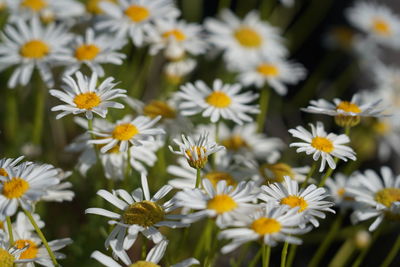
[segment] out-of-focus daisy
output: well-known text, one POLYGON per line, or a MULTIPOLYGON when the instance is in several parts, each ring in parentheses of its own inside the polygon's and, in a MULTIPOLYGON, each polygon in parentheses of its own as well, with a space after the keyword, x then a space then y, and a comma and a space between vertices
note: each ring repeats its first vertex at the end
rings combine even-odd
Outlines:
POLYGON ((374 231, 384 219, 394 219, 398 220, 400 217, 400 175, 395 176, 387 166, 381 168, 381 179, 375 171, 371 170, 367 170, 363 173, 356 173, 354 176, 358 183, 358 186, 352 186, 347 188, 348 193, 355 198, 355 200, 364 205, 357 206, 352 216, 353 221, 362 221, 377 217, 369 228, 370 231, 374 231))
POLYGON ((336 205, 337 205, 343 208, 349 208, 355 205, 354 198, 349 194, 348 189, 349 187, 358 185, 357 181, 353 176, 349 177, 341 173, 337 173, 333 178, 328 178, 325 184, 328 190, 329 194, 333 199, 336 205))
POLYGON ((176 139, 172 139, 179 147, 179 151, 174 151, 170 145, 169 148, 175 154, 184 156, 187 160, 189 164, 192 168, 199 169, 203 169, 208 160, 208 156, 214 153, 224 149, 224 147, 217 144, 208 140, 208 133, 204 133, 199 136, 196 142, 189 136, 182 135, 182 142, 176 139))
POLYGON ((357 94, 352 97, 351 101, 344 101, 340 99, 336 98, 331 103, 323 99, 315 100, 310 101, 310 105, 306 108, 302 108, 302 111, 318 114, 323 114, 333 116, 335 117, 335 122, 340 126, 344 127, 349 126, 351 127, 357 125, 360 121, 360 117, 380 117, 385 116, 382 112, 386 109, 378 104, 383 100, 379 99, 373 102, 363 103, 361 96, 357 94))
POLYGON ((70 190, 72 186, 72 183, 68 181, 63 181, 73 174, 72 173, 71 171, 65 172, 61 169, 57 169, 58 173, 57 178, 58 178, 60 182, 58 184, 51 186, 48 187, 44 196, 41 197, 41 200, 46 201, 51 201, 59 202, 68 201, 72 201, 75 195, 74 191, 70 190))
POLYGON ((308 173, 310 168, 308 166, 295 168, 283 162, 267 163, 269 162, 261 164, 258 168, 260 173, 261 181, 258 181, 264 184, 268 184, 278 182, 283 182, 285 176, 289 177, 293 180, 300 182, 305 181, 307 173, 308 173))
POLYGON ((190 58, 186 58, 181 60, 177 61, 168 62, 164 67, 164 73, 168 82, 172 84, 176 85, 180 84, 185 76, 186 76, 194 70, 197 64, 195 60, 190 58))
POLYGON ((284 6, 289 7, 293 7, 295 3, 295 0, 280 0, 280 1, 284 6))
POLYGON ((12 66, 17 65, 8 82, 8 87, 13 88, 19 84, 25 86, 31 81, 31 77, 34 69, 37 68, 42 79, 49 87, 53 86, 53 77, 50 68, 50 64, 57 62, 62 54, 66 53, 66 46, 72 38, 71 34, 67 33, 65 28, 61 23, 60 25, 50 24, 45 27, 41 25, 38 19, 35 17, 28 21, 22 19, 18 19, 15 24, 6 26, 1 37, 2 42, 0 45, 0 71, 12 66))
POLYGON ((326 45, 329 49, 341 49, 347 51, 352 50, 358 38, 356 32, 351 28, 347 26, 333 26, 329 31, 326 36, 324 41, 326 45))
POLYGON ((0 231, 0 253, 1 257, 0 259, 0 263, 2 267, 14 267, 16 263, 17 264, 21 264, 28 263, 34 261, 31 259, 20 259, 21 252, 22 253, 23 253, 25 249, 21 249, 11 245, 5 232, 1 233, 0 231))
POLYGON ((116 3, 118 1, 116 0, 89 0, 87 1, 86 2, 86 11, 94 15, 100 15, 104 14, 104 13, 103 9, 102 9, 100 4, 103 2, 112 2, 116 3))
POLYGON ((4 169, 8 176, 0 176, 0 220, 4 220, 5 216, 11 216, 15 214, 19 205, 24 209, 31 211, 33 202, 36 201, 46 194, 46 189, 60 182, 56 177, 58 172, 53 166, 46 164, 42 165, 34 164, 30 162, 25 162, 15 167, 8 167, 4 169))
POLYGON ((215 218, 218 227, 223 228, 229 224, 233 224, 237 219, 239 215, 250 212, 256 208, 255 204, 249 203, 256 199, 256 194, 254 194, 254 184, 251 182, 241 182, 235 187, 228 185, 226 181, 222 180, 218 182, 215 188, 207 178, 202 180, 204 191, 198 188, 191 189, 185 188, 176 194, 177 205, 187 208, 197 210, 197 211, 187 215, 182 220, 183 222, 192 223, 207 217, 215 218))
POLYGON ((105 29, 116 33, 118 38, 124 38, 128 35, 132 40, 136 46, 141 46, 144 41, 146 29, 153 27, 152 24, 155 20, 164 20, 176 18, 179 14, 179 10, 174 6, 174 2, 170 0, 154 0, 150 2, 145 0, 118 0, 118 3, 113 3, 109 1, 104 1, 99 5, 104 12, 106 17, 103 21, 98 22, 95 26, 99 29, 105 29))
POLYGON ((189 116, 201 113, 203 117, 210 117, 211 122, 216 123, 221 117, 225 119, 232 120, 236 123, 241 125, 244 121, 249 122, 253 120, 248 114, 254 114, 259 113, 259 109, 257 105, 249 104, 258 98, 258 94, 255 94, 249 91, 240 94, 242 87, 238 84, 223 84, 221 80, 218 79, 214 81, 212 89, 207 86, 203 81, 196 81, 193 85, 191 82, 181 86, 181 90, 175 96, 180 100, 179 109, 181 109, 183 115, 189 116))
POLYGON ((15 159, 11 158, 4 158, 0 159, 0 176, 8 177, 8 173, 6 172, 6 168, 12 168, 16 166, 24 157, 22 156, 19 157, 15 159))
POLYGON ((112 204, 120 210, 118 213, 100 208, 88 208, 85 212, 91 214, 96 214, 110 218, 109 224, 115 225, 112 231, 105 242, 105 246, 109 248, 111 240, 117 240, 116 246, 111 248, 115 251, 120 251, 123 249, 127 250, 132 246, 140 232, 147 238, 152 240, 153 242, 158 243, 163 240, 163 236, 157 228, 163 226, 174 228, 181 227, 185 227, 188 225, 176 220, 183 216, 169 213, 178 207, 173 200, 166 201, 162 205, 159 201, 171 191, 172 187, 168 185, 163 186, 152 198, 149 191, 146 175, 142 174, 141 179, 142 187, 135 190, 130 194, 126 191, 122 189, 116 190, 111 193, 105 190, 99 190, 97 194, 112 204))
POLYGON ((347 159, 356 160, 355 153, 352 148, 346 145, 350 140, 348 136, 344 134, 338 135, 331 133, 327 134, 322 123, 317 121, 316 125, 310 124, 311 132, 307 131, 304 127, 300 126, 296 127, 296 129, 290 129, 289 132, 296 138, 298 138, 306 142, 299 142, 291 143, 289 147, 297 147, 296 153, 304 152, 308 155, 313 155, 313 160, 318 161, 321 156, 321 163, 319 171, 321 172, 325 169, 326 161, 331 169, 336 169, 336 164, 333 158, 334 156, 344 161, 347 161, 347 159))
POLYGON ((311 229, 307 228, 300 229, 299 226, 302 217, 300 213, 297 213, 298 209, 290 209, 286 206, 278 206, 271 203, 270 203, 264 205, 252 214, 248 216, 244 215, 237 221, 238 227, 230 229, 224 230, 217 236, 221 239, 232 239, 232 241, 221 249, 222 253, 228 253, 234 250, 243 244, 261 239, 261 242, 270 246, 276 246, 280 242, 286 242, 294 244, 301 244, 302 242, 298 237, 292 236, 294 235, 306 233, 311 229))
POLYGON ((276 183, 268 185, 263 185, 262 188, 263 192, 258 197, 268 203, 275 203, 278 205, 286 205, 292 208, 298 208, 297 212, 302 214, 301 228, 302 227, 309 222, 318 228, 319 224, 317 218, 325 218, 324 212, 329 212, 336 213, 330 207, 334 206, 334 203, 326 200, 327 196, 325 188, 319 188, 313 184, 310 185, 304 189, 299 189, 298 182, 293 180, 286 176, 283 183, 276 183))
POLYGON ((364 32, 375 42, 397 48, 399 47, 400 27, 400 18, 384 5, 372 2, 358 1, 355 5, 347 10, 346 15, 351 24, 358 29, 364 32))
POLYGON ((53 111, 63 111, 55 117, 59 119, 69 114, 77 114, 84 113, 87 119, 93 119, 93 112, 104 118, 106 117, 109 108, 123 109, 124 105, 120 103, 112 101, 111 100, 121 97, 126 97, 126 90, 115 88, 114 78, 110 77, 106 79, 98 85, 97 83, 98 77, 96 73, 92 73, 91 77, 84 76, 81 72, 76 72, 76 82, 72 76, 66 76, 62 79, 66 86, 62 87, 63 91, 54 89, 50 90, 50 94, 58 98, 66 104, 56 106, 51 109, 53 111))
POLYGON ((82 65, 88 66, 92 72, 95 72, 99 77, 103 77, 105 73, 101 64, 106 64, 108 63, 117 65, 121 65, 126 56, 124 54, 114 51, 123 47, 125 43, 125 40, 113 38, 109 35, 105 34, 96 35, 92 28, 86 30, 85 36, 76 36, 73 47, 65 57, 62 63, 66 65, 65 75, 71 75, 80 69, 82 65))
POLYGON ((241 20, 230 11, 226 9, 221 12, 220 16, 221 20, 213 19, 206 19, 205 26, 210 33, 209 39, 212 44, 224 51, 224 57, 230 67, 240 64, 249 60, 255 60, 264 53, 273 56, 282 56, 287 53, 286 49, 282 44, 281 38, 277 29, 269 25, 267 22, 261 21, 258 13, 254 11, 247 14, 243 20, 241 20))

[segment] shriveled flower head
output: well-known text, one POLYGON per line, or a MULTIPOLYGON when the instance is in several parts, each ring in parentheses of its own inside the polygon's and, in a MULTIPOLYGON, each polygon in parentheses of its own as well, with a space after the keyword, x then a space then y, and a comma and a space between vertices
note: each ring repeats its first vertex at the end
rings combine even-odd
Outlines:
POLYGON ((344 134, 337 135, 333 133, 327 134, 322 123, 318 121, 316 125, 310 124, 311 132, 307 131, 304 127, 300 126, 296 127, 296 129, 290 129, 289 132, 295 137, 303 140, 305 142, 299 142, 291 143, 289 147, 297 147, 296 153, 304 152, 308 155, 313 155, 313 160, 318 161, 321 156, 321 163, 319 171, 321 172, 325 169, 326 161, 331 169, 336 169, 336 164, 333 158, 334 156, 344 161, 347 161, 347 159, 356 160, 355 153, 352 148, 344 144, 351 142, 348 136, 344 134))
POLYGON ((179 151, 174 151, 170 145, 169 148, 173 153, 184 156, 187 160, 189 164, 192 168, 199 169, 203 169, 208 160, 208 156, 212 154, 221 150, 225 149, 224 147, 217 144, 208 140, 208 133, 204 132, 204 133, 200 135, 196 141, 195 141, 189 136, 182 135, 182 142, 176 139, 172 139, 179 147, 179 151))

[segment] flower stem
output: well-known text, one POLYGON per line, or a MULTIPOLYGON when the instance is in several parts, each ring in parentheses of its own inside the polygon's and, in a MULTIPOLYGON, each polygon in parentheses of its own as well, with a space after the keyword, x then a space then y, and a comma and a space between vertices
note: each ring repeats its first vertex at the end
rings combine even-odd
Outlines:
POLYGON ((257 126, 258 124, 257 131, 259 132, 263 132, 265 127, 265 123, 267 115, 269 98, 270 98, 270 90, 268 87, 264 87, 261 91, 261 95, 259 100, 260 112, 258 115, 257 120, 257 126))
POLYGON ((199 188, 201 183, 201 169, 199 168, 197 169, 196 170, 196 181, 195 188, 199 188))
MULTIPOLYGON (((328 170, 322 178, 318 186, 321 187, 323 187, 324 186, 326 181, 332 174, 334 169, 330 168, 328 170)), ((335 157, 334 160, 335 164, 337 165, 337 164, 339 160, 339 158, 335 157)))
POLYGON ((251 261, 248 266, 249 267, 253 267, 257 264, 258 260, 260 257, 262 253, 262 249, 260 249, 251 261))
POLYGON ((14 244, 14 240, 13 236, 12 225, 11 220, 9 216, 7 216, 6 219, 7 225, 9 236, 9 242, 11 246, 14 244))
POLYGON ((370 243, 367 247, 363 249, 357 258, 354 262, 352 266, 353 267, 359 267, 368 253, 370 249, 372 246, 373 242, 377 239, 381 232, 383 228, 383 227, 382 223, 375 231, 372 235, 370 243))
POLYGON ((297 245, 293 244, 291 244, 290 247, 287 261, 286 266, 287 267, 291 267, 296 254, 297 249, 297 245))
POLYGON ((270 260, 271 248, 270 246, 265 244, 266 243, 263 243, 262 248, 263 252, 262 253, 262 262, 263 260, 262 266, 264 267, 268 267, 269 265, 270 260))
POLYGON ((331 261, 328 266, 331 267, 337 267, 344 266, 347 264, 346 263, 354 252, 355 246, 354 242, 352 237, 351 237, 345 241, 336 254, 331 261))
POLYGON ((26 215, 37 233, 45 247, 54 265, 55 266, 59 266, 59 264, 57 262, 56 258, 49 245, 45 237, 35 221, 35 220, 32 215, 28 210, 23 209, 23 210, 26 215))
POLYGON ((286 260, 288 249, 289 243, 287 242, 285 242, 282 250, 281 259, 281 265, 279 266, 284 267, 286 266, 286 260))
POLYGON ((301 186, 301 188, 305 188, 307 186, 308 182, 308 181, 315 171, 315 170, 317 166, 317 162, 315 161, 314 161, 304 181, 301 186))
POLYGON ((400 235, 398 235, 398 236, 388 255, 386 257, 382 264, 381 263, 380 267, 389 267, 392 262, 398 253, 399 253, 400 249, 400 235))
MULTIPOLYGON (((38 146, 41 142, 43 127, 44 117, 45 111, 44 113, 45 106, 46 94, 45 87, 39 82, 37 82, 36 87, 37 87, 36 96, 35 108, 34 115, 34 126, 32 136, 32 142, 38 146)), ((38 80, 41 77, 37 77, 38 80)))

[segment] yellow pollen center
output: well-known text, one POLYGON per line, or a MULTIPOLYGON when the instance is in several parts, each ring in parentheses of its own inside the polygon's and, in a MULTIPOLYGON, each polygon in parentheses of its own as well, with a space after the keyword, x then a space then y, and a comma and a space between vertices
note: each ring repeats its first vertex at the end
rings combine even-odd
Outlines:
POLYGON ((43 9, 48 5, 46 1, 42 0, 24 0, 21 2, 21 6, 24 7, 32 9, 32 10, 37 12, 43 9))
POLYGON ((125 141, 129 140, 139 133, 139 131, 135 125, 128 123, 124 123, 126 124, 121 124, 116 126, 113 131, 112 134, 113 138, 121 141, 125 141))
POLYGON ((29 183, 23 179, 21 178, 15 177, 10 180, 3 183, 3 190, 2 194, 6 197, 10 199, 17 198, 21 197, 29 188, 29 183))
POLYGON ((152 262, 144 261, 138 261, 134 263, 129 266, 130 267, 161 267, 161 266, 152 262))
POLYGON ((231 100, 231 99, 226 93, 218 91, 214 91, 208 96, 205 99, 207 103, 217 108, 224 108, 229 107, 232 101, 231 100))
POLYGON ((5 267, 13 267, 14 265, 15 257, 6 250, 2 248, 0 248, 0 266, 5 267))
POLYGON ((239 151, 242 148, 249 148, 249 146, 245 140, 239 135, 234 135, 229 138, 224 140, 221 142, 223 146, 225 146, 227 149, 235 151, 239 151))
POLYGON ((391 29, 389 24, 385 21, 381 19, 378 18, 374 19, 374 20, 372 25, 373 31, 380 35, 387 36, 391 34, 391 29))
POLYGON ((133 203, 125 210, 122 217, 125 224, 135 225, 139 225, 143 227, 148 227, 153 225, 163 220, 165 216, 165 213, 161 206, 154 202, 149 201, 145 200, 145 201, 133 203))
MULTIPOLYGON (((390 132, 390 125, 388 123, 381 121, 377 121, 377 122, 373 124, 373 128, 375 132, 381 135, 384 135, 390 132)), ((0 171, 1 173, 1 168, 0 171)))
POLYGON ((176 117, 176 111, 170 106, 166 103, 162 101, 160 101, 154 100, 156 101, 152 101, 147 105, 143 108, 143 113, 147 116, 151 118, 154 118, 160 115, 162 116, 162 118, 172 119, 176 117))
POLYGON ((386 188, 379 191, 375 194, 375 200, 380 203, 386 206, 387 207, 391 207, 392 203, 395 202, 399 202, 400 200, 400 188, 386 188))
POLYGON ((241 27, 234 32, 234 36, 239 43, 241 45, 247 48, 255 48, 260 47, 262 43, 262 39, 260 35, 254 30, 248 27, 241 27))
POLYGON ((263 164, 260 168, 261 173, 269 183, 280 182, 284 181, 284 176, 288 176, 294 180, 295 174, 290 166, 284 163, 268 164, 269 163, 263 164))
POLYGON ((281 229, 281 223, 276 220, 272 218, 260 217, 262 218, 256 219, 256 220, 252 222, 251 227, 255 232, 261 235, 264 235, 276 233, 280 231, 281 229))
POLYGON ((140 22, 146 20, 150 15, 150 13, 148 9, 142 6, 136 5, 130 5, 125 11, 125 15, 129 17, 133 22, 140 22))
POLYGON ((0 223, 0 229, 4 230, 4 224, 1 220, 0 223))
POLYGON ((172 29, 174 30, 167 31, 162 34, 162 37, 167 39, 171 37, 175 38, 176 40, 180 42, 185 40, 186 38, 186 36, 181 30, 177 29, 172 29))
POLYGON ((91 44, 84 44, 77 48, 75 52, 75 56, 78 60, 82 61, 87 60, 92 60, 95 58, 96 58, 100 51, 100 48, 95 45, 91 44))
POLYGON ((188 160, 189 165, 193 168, 199 169, 203 168, 208 161, 208 156, 207 158, 206 153, 207 151, 205 147, 192 146, 191 149, 184 150, 186 155, 189 159, 188 160), (193 155, 194 152, 197 155, 193 155))
POLYGON ((33 241, 29 240, 16 240, 14 246, 20 249, 26 248, 21 254, 19 259, 31 259, 36 258, 36 257, 38 253, 38 248, 37 246, 33 241))
POLYGON ((38 59, 44 57, 48 54, 50 50, 48 45, 44 42, 40 40, 32 40, 27 42, 21 47, 20 52, 21 56, 28 58, 38 59))
POLYGON ((236 182, 230 174, 225 172, 224 172, 213 171, 206 174, 205 173, 205 178, 209 179, 213 186, 216 187, 216 186, 218 182, 223 180, 226 181, 227 185, 232 185, 232 186, 237 184, 236 182))
POLYGON ((87 11, 93 14, 100 15, 98 14, 103 14, 104 12, 99 5, 102 2, 117 2, 114 0, 88 0, 86 7, 87 11))
POLYGON ((281 199, 280 204, 284 204, 290 206, 291 208, 300 207, 299 211, 297 212, 301 212, 305 210, 308 206, 307 202, 301 197, 292 195, 291 195, 281 199))
POLYGON ((0 176, 8 177, 8 174, 4 168, 0 168, 0 176))
POLYGON ((361 111, 359 107, 355 104, 347 101, 342 101, 337 105, 336 109, 339 110, 339 109, 345 111, 345 112, 360 113, 361 111))
POLYGON ((334 148, 332 141, 324 137, 315 137, 312 139, 311 146, 318 150, 328 153, 332 152, 334 148))
POLYGON ((74 100, 73 101, 79 109, 85 109, 90 110, 95 107, 96 107, 100 104, 101 100, 99 96, 95 93, 94 92, 90 92, 88 93, 83 93, 75 96, 74 100))
POLYGON ((257 68, 257 72, 265 76, 272 77, 277 77, 275 76, 279 75, 279 70, 275 65, 267 64, 260 64, 257 68))
POLYGON ((341 197, 345 194, 345 189, 343 188, 341 188, 337 190, 337 194, 341 197))
POLYGON ((214 210, 219 214, 226 213, 224 212, 229 212, 233 210, 237 207, 237 204, 229 195, 223 194, 219 195, 217 195, 212 199, 209 200, 207 204, 207 208, 210 209, 214 210))

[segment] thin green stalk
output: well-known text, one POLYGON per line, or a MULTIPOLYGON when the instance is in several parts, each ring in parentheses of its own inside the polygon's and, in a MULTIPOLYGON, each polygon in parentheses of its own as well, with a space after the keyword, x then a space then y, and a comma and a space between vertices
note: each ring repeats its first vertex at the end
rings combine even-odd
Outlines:
POLYGON ((248 266, 249 267, 254 267, 257 263, 259 259, 260 258, 262 253, 262 249, 261 248, 250 262, 248 266))
POLYGON ((287 260, 286 267, 291 267, 295 257, 297 250, 297 248, 298 246, 294 244, 291 244, 289 250, 288 258, 287 260))
POLYGON ((263 132, 265 127, 265 123, 267 115, 269 101, 270 95, 270 89, 267 87, 263 87, 261 91, 260 101, 259 99, 260 113, 258 114, 257 121, 257 126, 258 124, 257 131, 259 132, 263 132))
POLYGON ((233 264, 230 264, 234 267, 240 267, 242 262, 244 259, 250 247, 251 242, 247 242, 249 243, 246 243, 240 251, 240 254, 238 256, 236 262, 235 260, 233 264))
POLYGON ((270 260, 271 248, 270 246, 265 244, 266 243, 263 243, 262 248, 263 252, 262 253, 262 262, 263 260, 262 266, 265 267, 269 267, 270 260))
POLYGON ((11 247, 14 243, 14 241, 12 227, 11 218, 8 216, 6 216, 6 220, 9 236, 9 240, 11 247))
MULTIPOLYGON (((45 89, 46 89, 41 82, 37 82, 36 85, 36 98, 35 103, 34 120, 34 124, 32 136, 32 142, 35 144, 40 145, 42 137, 44 118, 45 112, 45 106, 46 98, 47 94, 45 89)), ((40 80, 40 79, 39 75, 35 78, 40 80)))
POLYGON ((18 120, 18 106, 17 91, 18 87, 13 89, 9 89, 5 90, 6 92, 6 112, 7 116, 5 116, 6 136, 9 141, 9 143, 15 143, 16 139, 17 128, 18 120))
POLYGON ((339 267, 346 266, 346 263, 354 252, 355 248, 355 243, 354 245, 353 237, 350 237, 344 242, 336 254, 331 261, 328 266, 331 267, 339 267))
POLYGON ((261 18, 265 20, 266 19, 268 19, 271 15, 276 6, 277 5, 276 0, 269 0, 267 1, 261 1, 260 8, 261 18))
POLYGON ((372 235, 370 243, 366 248, 364 248, 354 262, 352 266, 353 267, 359 267, 368 253, 374 242, 379 236, 383 228, 382 222, 381 225, 375 231, 372 235))
POLYGON ((199 168, 197 169, 196 170, 196 183, 195 188, 199 188, 201 183, 201 169, 199 168))
POLYGON ((286 265, 286 260, 288 249, 289 243, 287 242, 285 242, 282 250, 281 258, 281 262, 280 266, 283 267, 287 266, 286 265))
POLYGON ((400 249, 400 236, 399 234, 395 242, 390 251, 383 262, 380 266, 381 267, 389 267, 392 262, 398 253, 399 253, 400 249))
MULTIPOLYGON (((324 186, 326 181, 332 174, 334 169, 330 168, 328 170, 322 178, 318 186, 321 187, 323 187, 324 186)), ((337 164, 339 160, 339 158, 335 157, 334 160, 335 164, 337 165, 337 164)))
POLYGON ((310 178, 314 173, 317 167, 317 163, 318 162, 314 161, 303 183, 302 182, 301 188, 305 188, 307 185, 310 178))
POLYGON ((24 212, 28 218, 35 230, 40 238, 48 253, 55 267, 60 265, 57 262, 56 258, 49 245, 44 235, 38 226, 35 220, 30 212, 22 208, 24 212))

